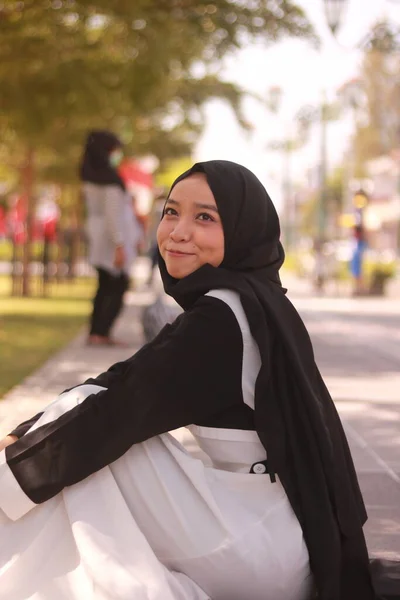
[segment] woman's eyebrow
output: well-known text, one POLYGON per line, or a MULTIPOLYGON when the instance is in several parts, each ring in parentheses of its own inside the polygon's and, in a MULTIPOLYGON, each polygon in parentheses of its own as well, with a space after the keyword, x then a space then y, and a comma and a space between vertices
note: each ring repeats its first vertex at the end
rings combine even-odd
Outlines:
POLYGON ((206 204, 200 203, 195 203, 195 205, 197 208, 201 208, 210 210, 215 212, 218 213, 218 209, 217 206, 213 205, 206 204))
MULTIPOLYGON (((207 209, 213 211, 217 213, 219 212, 217 206, 208 204, 200 203, 194 203, 195 207, 198 208, 207 209)), ((171 204, 179 206, 180 204, 179 202, 171 198, 167 198, 166 204, 170 203, 171 204)))

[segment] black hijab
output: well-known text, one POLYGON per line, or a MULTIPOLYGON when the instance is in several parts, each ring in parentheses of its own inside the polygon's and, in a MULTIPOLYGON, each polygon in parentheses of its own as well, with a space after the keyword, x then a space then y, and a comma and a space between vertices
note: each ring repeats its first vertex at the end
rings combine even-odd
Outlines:
POLYGON ((286 296, 279 277, 279 270, 285 258, 281 244, 279 220, 272 201, 256 176, 243 166, 227 161, 209 161, 196 164, 177 179, 171 189, 181 180, 197 172, 204 173, 215 198, 223 225, 225 240, 225 256, 219 268, 207 264, 181 280, 176 280, 169 275, 162 257, 159 263, 165 290, 187 311, 202 295, 213 289, 226 288, 239 293, 253 335, 259 347, 262 363, 255 390, 255 421, 257 433, 267 452, 269 474, 272 482, 279 476, 303 529, 320 600, 370 600, 374 598, 369 573, 368 559, 362 527, 366 519, 366 513, 346 439, 334 405, 316 366, 311 341, 302 320, 286 296))
POLYGON ((88 134, 83 157, 80 169, 80 176, 82 181, 90 182, 100 185, 109 185, 114 184, 118 185, 125 191, 125 184, 115 168, 109 163, 109 155, 113 150, 122 146, 121 142, 117 136, 111 132, 103 130, 94 130, 88 134))

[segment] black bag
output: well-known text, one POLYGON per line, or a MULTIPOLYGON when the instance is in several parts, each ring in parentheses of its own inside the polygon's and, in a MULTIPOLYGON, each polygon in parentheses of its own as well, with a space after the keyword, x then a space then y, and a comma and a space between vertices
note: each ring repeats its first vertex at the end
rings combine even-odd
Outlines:
POLYGON ((382 559, 371 559, 370 564, 371 572, 376 594, 379 600, 400 600, 400 561, 394 561, 382 559))

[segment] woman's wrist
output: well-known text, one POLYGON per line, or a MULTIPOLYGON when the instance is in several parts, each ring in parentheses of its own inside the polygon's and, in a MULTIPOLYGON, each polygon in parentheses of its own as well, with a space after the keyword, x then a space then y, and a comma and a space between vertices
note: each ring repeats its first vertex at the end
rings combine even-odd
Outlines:
POLYGON ((6 447, 12 444, 18 440, 19 439, 17 436, 13 435, 7 435, 6 437, 1 440, 0 441, 0 451, 4 450, 6 447))

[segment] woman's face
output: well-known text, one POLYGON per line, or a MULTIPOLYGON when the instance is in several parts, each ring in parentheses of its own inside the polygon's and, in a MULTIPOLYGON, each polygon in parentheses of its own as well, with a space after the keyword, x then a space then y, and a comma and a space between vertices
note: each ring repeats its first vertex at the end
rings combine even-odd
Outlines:
POLYGON ((180 279, 190 274, 205 264, 209 264, 215 267, 220 265, 224 257, 224 234, 221 220, 214 197, 204 174, 200 173, 195 173, 176 184, 171 193, 166 203, 163 217, 158 228, 157 239, 160 253, 165 262, 168 273, 176 279, 180 279))

